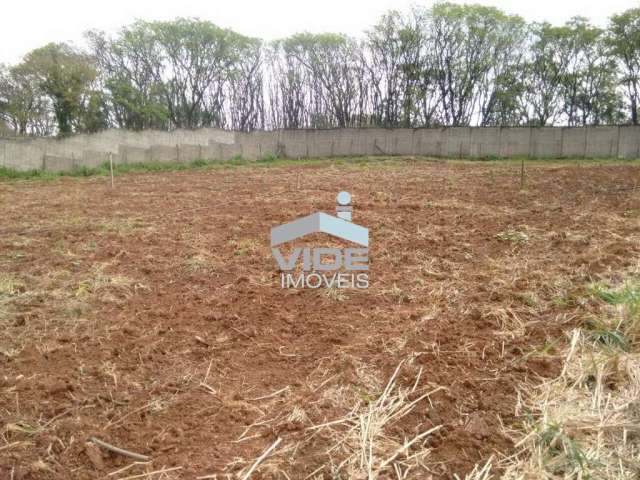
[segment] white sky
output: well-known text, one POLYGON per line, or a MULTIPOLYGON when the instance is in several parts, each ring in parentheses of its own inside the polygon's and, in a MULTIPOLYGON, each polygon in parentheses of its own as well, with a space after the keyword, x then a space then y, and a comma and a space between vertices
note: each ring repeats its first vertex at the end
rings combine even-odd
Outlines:
MULTIPOLYGON (((84 31, 91 29, 114 31, 136 19, 165 20, 177 17, 199 17, 244 34, 269 40, 302 31, 317 32, 333 31, 357 35, 377 21, 381 14, 391 9, 406 11, 413 5, 432 5, 434 0, 316 0, 312 2, 300 0, 174 0, 166 3, 156 0, 3 0, 0 10, 0 63, 16 63, 26 52, 52 41, 66 41, 82 45, 84 31)), ((477 3, 495 6, 509 13, 519 14, 529 21, 547 21, 559 24, 576 15, 586 16, 599 25, 605 26, 609 15, 640 6, 640 0, 487 0, 463 1, 453 0, 457 3, 477 3)))

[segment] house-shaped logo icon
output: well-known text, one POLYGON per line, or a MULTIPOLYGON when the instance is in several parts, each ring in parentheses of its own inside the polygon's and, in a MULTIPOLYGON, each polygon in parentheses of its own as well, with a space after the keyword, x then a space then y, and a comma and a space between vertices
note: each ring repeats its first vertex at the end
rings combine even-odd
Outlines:
POLYGON ((351 222, 352 216, 351 197, 349 193, 343 191, 337 195, 337 217, 321 212, 317 212, 271 229, 271 248, 314 233, 324 233, 365 247, 369 246, 369 229, 351 222))

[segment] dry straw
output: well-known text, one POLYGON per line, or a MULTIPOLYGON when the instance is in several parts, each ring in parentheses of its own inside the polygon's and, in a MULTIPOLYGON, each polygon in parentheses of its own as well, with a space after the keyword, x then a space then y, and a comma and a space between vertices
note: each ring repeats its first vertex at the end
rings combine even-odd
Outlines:
POLYGON ((404 478, 407 472, 418 465, 430 453, 425 443, 427 437, 442 427, 435 426, 406 439, 400 439, 390 434, 390 428, 432 395, 444 387, 440 387, 425 393, 417 394, 417 380, 411 388, 402 388, 397 383, 398 375, 404 362, 400 362, 381 395, 375 400, 365 404, 361 402, 356 405, 347 416, 340 419, 311 427, 310 430, 329 429, 334 444, 327 451, 327 456, 333 461, 325 468, 334 475, 341 475, 345 478, 365 478, 369 480, 380 478, 404 478))
POLYGON ((492 471, 491 460, 468 475, 465 480, 484 480, 501 478, 506 480, 569 479, 631 480, 640 478, 640 344, 638 336, 638 326, 640 322, 640 288, 627 285, 614 289, 594 288, 592 298, 604 305, 598 313, 598 321, 585 321, 582 327, 570 332, 560 376, 541 385, 524 385, 517 407, 517 414, 523 419, 522 428, 507 432, 515 439, 516 453, 498 463, 500 474, 492 471))

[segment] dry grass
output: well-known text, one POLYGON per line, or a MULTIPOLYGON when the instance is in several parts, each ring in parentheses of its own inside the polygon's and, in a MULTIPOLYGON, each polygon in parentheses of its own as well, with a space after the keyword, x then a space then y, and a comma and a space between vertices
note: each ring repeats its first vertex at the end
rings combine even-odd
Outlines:
POLYGON ((184 268, 188 273, 193 274, 213 274, 218 268, 215 262, 207 255, 203 253, 200 253, 193 255, 186 259, 183 264, 184 268))
MULTIPOLYGON (((228 464, 226 470, 235 471, 232 478, 244 478, 253 468, 266 478, 294 478, 289 469, 300 461, 299 454, 306 446, 321 445, 322 451, 318 453, 319 466, 305 478, 314 480, 365 479, 370 480, 392 478, 398 480, 417 478, 428 469, 429 449, 427 445, 429 436, 440 429, 440 425, 418 430, 410 422, 402 424, 401 420, 413 412, 429 408, 430 402, 429 397, 444 387, 419 387, 422 379, 422 369, 417 370, 411 359, 400 363, 386 385, 382 384, 375 368, 345 354, 340 360, 355 370, 359 385, 355 387, 340 380, 340 375, 334 374, 317 384, 309 385, 314 391, 318 391, 318 400, 303 407, 295 400, 276 415, 261 412, 261 418, 248 427, 236 441, 238 443, 264 437, 257 429, 284 424, 307 425, 301 437, 294 440, 284 437, 282 442, 262 460, 237 458, 228 464), (346 412, 344 416, 313 425, 306 409, 318 404, 329 405, 338 410, 346 412), (398 382, 400 371, 410 369, 418 372, 410 386, 401 387, 398 382)), ((279 403, 280 393, 290 388, 286 387, 277 392, 253 400, 260 400, 260 408, 270 409, 279 403)), ((269 445, 265 443, 263 455, 269 445)))
POLYGON ((381 293, 390 297, 395 303, 400 304, 410 303, 414 300, 414 296, 410 293, 402 289, 395 284, 389 289, 385 290, 384 289, 381 293))
POLYGON ((324 430, 333 440, 333 444, 326 452, 328 460, 321 470, 331 478, 358 478, 371 480, 379 478, 406 478, 411 469, 419 467, 430 452, 425 444, 428 436, 438 430, 439 425, 408 437, 400 438, 392 433, 393 426, 410 413, 438 389, 428 392, 418 391, 419 377, 411 388, 403 388, 397 385, 397 378, 402 366, 402 362, 397 368, 382 392, 374 401, 359 400, 345 417, 311 427, 311 431, 324 430))
MULTIPOLYGON (((493 463, 493 457, 491 457, 486 463, 481 465, 477 465, 470 473, 465 476, 465 480, 490 480, 494 478, 491 472, 493 463)), ((460 476, 454 475, 455 480, 459 480, 460 476)))
POLYGON ((244 239, 236 240, 234 239, 229 241, 229 243, 235 250, 235 255, 240 256, 245 256, 258 252, 262 243, 256 239, 244 239))
POLYGON ((18 294, 24 291, 26 287, 24 283, 12 276, 7 274, 0 274, 0 300, 4 297, 10 297, 18 294))
POLYGON ((110 274, 105 271, 108 269, 108 264, 96 264, 91 269, 83 280, 79 282, 75 295, 81 297, 88 295, 95 295, 104 301, 116 301, 120 298, 130 297, 136 290, 147 289, 144 285, 140 284, 125 276, 117 274, 110 274))
MULTIPOLYGON (((501 462, 503 479, 580 479, 627 480, 640 478, 640 351, 637 334, 640 317, 640 298, 638 287, 628 284, 615 288, 606 288, 600 284, 591 288, 591 301, 600 302, 599 320, 588 319, 583 326, 572 331, 565 352, 562 373, 556 378, 541 385, 524 387, 516 412, 523 418, 522 429, 510 432, 516 441, 517 453, 501 462)), ((467 476, 467 480, 484 480, 495 477, 490 474, 491 467, 483 466, 467 476)))
POLYGON ((132 218, 110 218, 99 223, 98 227, 101 232, 112 233, 122 236, 127 236, 139 229, 152 230, 154 229, 142 219, 132 218))
POLYGON ((333 285, 325 289, 324 295, 334 301, 341 302, 345 301, 349 298, 347 294, 341 288, 337 288, 337 287, 333 285))
POLYGON ((507 241, 515 243, 523 243, 529 241, 529 235, 521 231, 515 230, 509 230, 501 232, 496 234, 496 238, 502 241, 507 241))
POLYGON ((120 304, 136 292, 146 291, 147 287, 123 275, 109 272, 111 266, 106 263, 89 264, 85 270, 75 271, 62 269, 46 271, 38 276, 25 276, 23 280, 7 274, 0 275, 0 329, 12 328, 12 334, 0 339, 0 353, 10 357, 16 357, 29 343, 42 352, 51 352, 51 343, 55 344, 58 333, 64 336, 70 333, 79 334, 81 330, 91 330, 91 323, 87 320, 91 305, 96 302, 120 304))

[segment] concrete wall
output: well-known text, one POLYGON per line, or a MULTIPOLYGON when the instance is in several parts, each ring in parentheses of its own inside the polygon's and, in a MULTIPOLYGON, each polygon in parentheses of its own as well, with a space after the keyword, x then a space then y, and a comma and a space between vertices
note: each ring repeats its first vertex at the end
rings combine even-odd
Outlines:
POLYGON ((121 130, 111 130, 92 135, 79 135, 63 139, 39 138, 0 138, 0 166, 21 170, 43 169, 53 171, 62 171, 83 166, 95 167, 112 157, 115 163, 164 162, 187 162, 195 160, 227 160, 240 156, 246 159, 255 160, 272 155, 289 158, 373 155, 416 155, 459 158, 510 157, 591 157, 640 158, 640 126, 624 126, 620 127, 588 127, 584 128, 550 127, 535 128, 463 127, 424 129, 377 129, 284 130, 244 133, 210 129, 167 132, 153 131, 133 132, 121 130))
POLYGON ((41 169, 52 170, 66 170, 82 166, 96 166, 108 160, 111 153, 115 163, 130 163, 144 161, 178 161, 178 149, 184 149, 189 156, 195 151, 191 146, 208 148, 211 143, 222 144, 235 144, 235 133, 216 129, 191 130, 177 130, 172 132, 152 131, 135 132, 123 130, 109 130, 89 135, 82 134, 61 139, 49 138, 0 138, 0 166, 23 170, 41 169))

